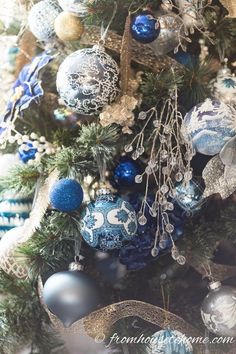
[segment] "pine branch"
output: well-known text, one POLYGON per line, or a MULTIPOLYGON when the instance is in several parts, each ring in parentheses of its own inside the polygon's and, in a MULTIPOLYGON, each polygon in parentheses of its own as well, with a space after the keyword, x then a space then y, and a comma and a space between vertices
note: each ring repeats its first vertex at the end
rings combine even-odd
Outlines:
POLYGON ((9 174, 5 177, 0 177, 0 193, 2 194, 5 192, 13 191, 18 192, 21 194, 26 197, 32 195, 35 189, 35 187, 38 177, 39 179, 40 174, 38 170, 37 165, 20 165, 10 170, 9 174))

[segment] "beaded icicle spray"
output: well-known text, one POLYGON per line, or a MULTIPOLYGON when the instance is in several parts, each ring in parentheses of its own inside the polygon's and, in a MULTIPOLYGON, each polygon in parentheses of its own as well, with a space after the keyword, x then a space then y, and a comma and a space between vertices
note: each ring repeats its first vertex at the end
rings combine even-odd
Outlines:
POLYGON ((132 157, 135 161, 145 152, 149 156, 146 168, 142 174, 135 176, 135 183, 142 183, 145 179, 146 183, 145 193, 138 216, 138 221, 140 225, 144 225, 148 222, 145 213, 147 207, 150 215, 157 218, 157 226, 154 245, 151 253, 153 257, 157 256, 161 248, 166 244, 166 240, 171 239, 172 243, 172 257, 180 264, 185 264, 185 257, 180 254, 173 241, 172 234, 174 231, 174 227, 170 222, 168 212, 174 209, 173 199, 175 198, 175 191, 176 183, 181 182, 187 186, 192 178, 192 171, 190 164, 193 154, 192 148, 190 143, 183 140, 180 129, 182 124, 183 119, 182 114, 178 111, 177 98, 177 89, 174 89, 173 98, 171 94, 165 101, 159 115, 156 106, 145 112, 143 111, 139 113, 138 119, 145 120, 145 124, 141 130, 125 148, 125 152, 132 152, 132 157), (148 200, 148 194, 153 187, 153 179, 155 184, 155 198, 151 206, 148 200), (149 124, 153 124, 154 129, 149 139, 145 133, 149 124))

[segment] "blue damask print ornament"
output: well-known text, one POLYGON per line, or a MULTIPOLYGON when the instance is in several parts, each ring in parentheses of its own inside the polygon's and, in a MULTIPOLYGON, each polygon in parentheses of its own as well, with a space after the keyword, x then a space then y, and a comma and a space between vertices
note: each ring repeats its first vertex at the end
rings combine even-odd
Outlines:
POLYGON ((120 249, 123 244, 133 239, 136 234, 137 228, 137 221, 136 214, 133 208, 129 203, 118 196, 111 193, 110 189, 102 189, 98 191, 96 200, 88 204, 81 218, 81 234, 85 241, 92 247, 104 251, 120 249))
POLYGON ((56 35, 54 28, 54 22, 62 10, 58 4, 56 0, 43 0, 33 5, 29 13, 28 19, 28 23, 31 31, 38 40, 46 42, 53 39, 56 35))
POLYGON ((193 354, 193 348, 190 342, 186 336, 180 332, 176 330, 165 329, 155 333, 152 337, 150 345, 151 349, 151 354, 193 354))
POLYGON ((95 46, 92 48, 87 48, 79 50, 69 55, 63 62, 59 68, 57 75, 57 89, 61 98, 67 106, 77 113, 90 115, 99 112, 104 106, 113 102, 116 98, 119 92, 119 69, 117 64, 105 51, 104 47, 100 46, 95 46))
POLYGON ((229 106, 222 102, 210 99, 206 99, 204 102, 197 105, 189 112, 185 116, 182 128, 182 133, 185 139, 190 139, 194 150, 205 155, 209 155, 212 156, 220 152, 223 147, 230 138, 236 135, 236 112, 234 108, 229 106))
POLYGON ((236 105, 236 77, 232 74, 230 69, 226 66, 220 70, 219 71, 216 78, 211 81, 210 86, 211 91, 214 98, 223 102, 227 104, 234 105, 236 105))
POLYGON ((204 323, 208 330, 213 333, 217 335, 229 337, 236 337, 236 289, 230 286, 224 286, 219 282, 216 281, 209 284, 210 291, 204 300, 201 309, 201 315, 204 323))
POLYGON ((144 43, 144 44, 153 42, 158 36, 160 32, 160 25, 158 19, 155 18, 150 11, 143 11, 137 15, 133 15, 131 22, 131 33, 133 38, 139 42, 144 43))
POLYGON ((76 180, 67 178, 65 178, 56 182, 53 186, 50 192, 50 202, 54 208, 62 212, 72 212, 80 208, 81 205, 83 200, 83 190, 81 186, 76 180))

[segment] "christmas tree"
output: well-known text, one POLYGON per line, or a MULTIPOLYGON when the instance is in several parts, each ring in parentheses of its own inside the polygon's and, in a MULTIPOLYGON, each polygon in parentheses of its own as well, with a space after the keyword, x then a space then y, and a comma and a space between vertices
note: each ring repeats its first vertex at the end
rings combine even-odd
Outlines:
POLYGON ((236 169, 236 80, 235 76, 236 14, 235 0, 44 0, 40 1, 12 0, 7 4, 2 0, 0 20, 0 46, 2 50, 0 73, 2 81, 0 139, 0 353, 5 354, 27 353, 36 354, 64 353, 84 354, 122 353, 126 354, 151 353, 181 354, 186 353, 235 353, 236 321, 236 248, 235 244, 236 214, 236 169))

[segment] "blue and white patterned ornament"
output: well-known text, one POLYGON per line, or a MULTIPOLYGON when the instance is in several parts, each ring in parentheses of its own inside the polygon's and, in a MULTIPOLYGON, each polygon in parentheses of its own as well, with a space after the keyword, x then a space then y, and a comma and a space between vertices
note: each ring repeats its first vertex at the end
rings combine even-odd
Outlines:
POLYGON ((38 40, 47 42, 55 37, 56 35, 54 28, 54 24, 55 20, 62 10, 58 4, 56 0, 44 0, 34 4, 29 13, 28 19, 28 23, 31 31, 38 40))
POLYGON ((76 15, 82 17, 86 16, 87 14, 88 9, 86 5, 86 0, 58 0, 59 4, 64 11, 71 12, 76 15))
POLYGON ((207 99, 204 102, 197 105, 188 112, 185 117, 182 128, 182 134, 186 140, 190 139, 194 150, 205 155, 209 155, 212 156, 220 152, 223 147, 230 138, 236 135, 236 113, 235 109, 219 101, 207 99))
POLYGON ((35 148, 31 142, 30 143, 24 144, 22 148, 22 145, 19 150, 19 156, 21 160, 23 163, 27 163, 30 160, 34 160, 36 156, 37 151, 38 152, 37 148, 35 148))
POLYGON ((59 94, 65 105, 78 113, 90 115, 99 112, 104 106, 113 102, 116 98, 119 92, 119 69, 117 64, 106 52, 103 46, 95 46, 92 48, 87 48, 79 50, 69 55, 63 62, 59 68, 57 75, 57 89, 59 94))
POLYGON ((111 191, 107 189, 101 189, 98 193, 95 201, 88 204, 81 218, 81 234, 85 241, 92 247, 104 251, 120 249, 123 244, 133 239, 136 234, 137 228, 137 221, 136 214, 133 208, 129 203, 118 196, 111 193, 111 191))
POLYGON ((32 208, 32 199, 23 197, 13 193, 6 193, 0 201, 0 238, 10 230, 14 228, 19 226, 23 226, 26 219, 28 219, 32 208))
POLYGON ((225 66, 225 67, 221 69, 218 73, 216 78, 215 79, 211 81, 210 86, 211 91, 214 98, 220 101, 233 106, 236 105, 236 79, 235 75, 232 74, 230 69, 225 66))
POLYGON ((152 337, 150 347, 151 345, 151 354, 193 354, 193 348, 190 342, 186 336, 180 332, 176 330, 165 329, 155 333, 152 337))
POLYGON ((83 190, 81 186, 76 180, 67 178, 65 178, 56 182, 53 186, 50 192, 50 202, 54 208, 62 212, 71 212, 75 211, 80 208, 81 205, 83 200, 83 190))
POLYGON ((158 19, 155 18, 150 11, 144 11, 132 17, 130 30, 133 38, 137 41, 145 44, 153 42, 158 36, 160 32, 160 25, 158 19))

